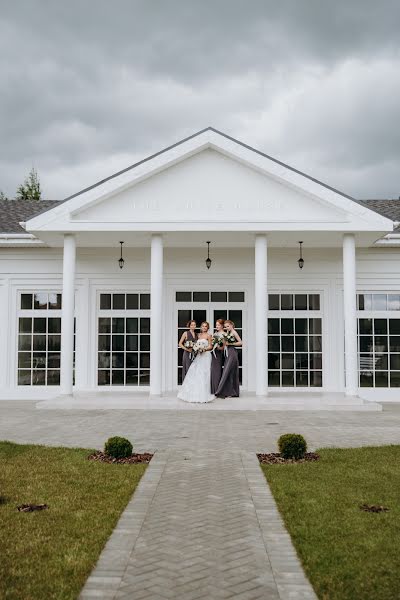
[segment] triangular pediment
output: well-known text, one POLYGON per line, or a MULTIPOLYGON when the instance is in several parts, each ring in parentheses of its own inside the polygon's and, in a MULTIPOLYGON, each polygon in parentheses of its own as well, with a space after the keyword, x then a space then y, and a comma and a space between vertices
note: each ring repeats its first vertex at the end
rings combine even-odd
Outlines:
POLYGON ((355 231, 391 231, 393 222, 375 213, 344 194, 224 134, 208 128, 72 196, 59 206, 26 222, 26 229, 33 232, 100 231, 169 231, 200 230, 251 231, 286 230, 355 231))
POLYGON ((87 209, 77 212, 74 216, 75 221, 117 222, 122 219, 127 222, 206 222, 211 220, 223 223, 248 221, 277 222, 287 221, 342 222, 347 220, 346 212, 308 194, 282 183, 228 157, 213 149, 206 149, 153 176, 109 197, 101 202, 87 209))

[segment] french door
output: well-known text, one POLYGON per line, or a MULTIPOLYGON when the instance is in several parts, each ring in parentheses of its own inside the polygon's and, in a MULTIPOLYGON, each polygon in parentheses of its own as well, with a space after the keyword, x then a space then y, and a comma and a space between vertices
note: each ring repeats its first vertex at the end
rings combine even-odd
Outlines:
MULTIPOLYGON (((177 335, 176 340, 177 348, 176 353, 177 359, 176 382, 179 386, 182 382, 182 362, 183 350, 178 347, 179 340, 183 332, 187 330, 187 323, 191 320, 195 320, 197 324, 196 332, 200 332, 200 326, 203 321, 207 321, 210 325, 210 333, 214 331, 216 319, 230 319, 235 323, 235 327, 242 339, 245 347, 246 327, 245 296, 245 292, 177 292, 176 297, 176 327, 177 335), (194 301, 200 296, 205 301, 194 301)), ((242 354, 246 355, 246 350, 244 346, 244 349, 238 348, 240 384, 246 386, 246 374, 245 361, 242 354)))

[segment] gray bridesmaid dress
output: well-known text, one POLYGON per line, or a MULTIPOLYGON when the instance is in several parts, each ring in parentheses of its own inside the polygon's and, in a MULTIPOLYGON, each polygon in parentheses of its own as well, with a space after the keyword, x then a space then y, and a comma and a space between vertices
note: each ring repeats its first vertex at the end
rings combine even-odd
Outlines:
POLYGON ((215 395, 222 376, 222 372, 224 353, 224 349, 220 350, 216 348, 211 354, 212 358, 211 367, 211 393, 215 395))
MULTIPOLYGON (((182 382, 183 382, 185 378, 191 364, 191 353, 190 353, 185 350, 184 352, 183 350, 182 365, 182 382)), ((193 336, 190 330, 187 331, 187 336, 185 341, 191 341, 195 342, 197 338, 197 335, 193 336)))
POLYGON ((239 397, 239 363, 237 351, 234 346, 226 346, 225 355, 224 366, 221 379, 214 396, 221 398, 232 397, 239 397))

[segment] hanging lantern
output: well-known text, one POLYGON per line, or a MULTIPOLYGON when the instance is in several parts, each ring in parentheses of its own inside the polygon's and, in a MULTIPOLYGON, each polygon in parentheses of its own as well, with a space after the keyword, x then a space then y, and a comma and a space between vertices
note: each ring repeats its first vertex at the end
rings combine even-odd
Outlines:
POLYGON ((211 242, 209 241, 207 241, 208 249, 207 259, 205 261, 207 268, 208 269, 210 269, 212 261, 210 258, 209 253, 209 247, 211 242))
POLYGON ((298 260, 298 265, 300 269, 302 269, 304 265, 304 260, 302 256, 302 247, 303 241, 299 241, 300 252, 300 256, 298 260))
POLYGON ((120 257, 118 261, 120 269, 122 269, 124 265, 124 261, 122 253, 122 247, 124 243, 123 241, 120 241, 121 248, 120 253, 120 257))

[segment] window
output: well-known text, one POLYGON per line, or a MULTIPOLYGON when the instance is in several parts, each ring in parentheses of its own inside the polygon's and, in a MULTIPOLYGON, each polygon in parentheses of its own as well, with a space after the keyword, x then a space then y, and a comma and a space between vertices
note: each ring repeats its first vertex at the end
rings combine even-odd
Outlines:
POLYGON ((98 320, 98 386, 148 386, 150 382, 150 293, 101 293, 99 300, 100 309, 98 320))
POLYGON ((357 295, 358 319, 358 349, 359 383, 360 387, 374 387, 395 388, 400 387, 400 315, 395 315, 396 311, 400 311, 400 293, 379 293, 363 293, 357 295))
POLYGON ((176 302, 214 302, 216 303, 221 302, 228 303, 239 302, 243 303, 245 300, 245 292, 241 291, 214 291, 210 292, 206 291, 176 291, 176 302))
POLYGON ((268 386, 273 387, 322 387, 322 320, 320 314, 320 295, 305 293, 284 293, 280 294, 268 294, 269 311, 276 311, 276 316, 268 318, 268 386))
MULTIPOLYGON (((61 327, 61 317, 62 297, 60 293, 54 292, 36 292, 34 293, 21 293, 20 298, 18 321, 18 373, 17 377, 18 385, 32 385, 51 386, 60 384, 61 327)), ((75 337, 74 339, 74 361, 75 359, 75 337)))

